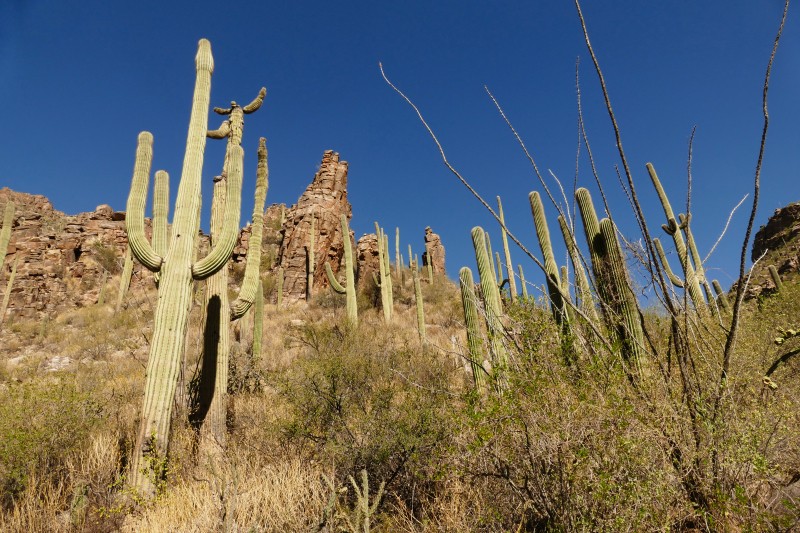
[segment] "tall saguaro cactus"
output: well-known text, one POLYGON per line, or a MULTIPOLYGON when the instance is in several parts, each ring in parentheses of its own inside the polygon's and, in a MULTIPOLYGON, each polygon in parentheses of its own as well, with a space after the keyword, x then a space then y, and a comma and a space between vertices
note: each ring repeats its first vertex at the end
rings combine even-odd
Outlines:
POLYGON ((230 151, 231 177, 228 181, 224 228, 216 246, 205 258, 192 263, 193 237, 199 230, 198 206, 200 201, 201 178, 208 119, 211 77, 214 65, 209 42, 204 39, 199 42, 196 60, 196 80, 186 150, 174 217, 173 238, 164 257, 156 253, 144 235, 144 213, 151 165, 153 136, 146 131, 139 135, 133 178, 127 207, 126 226, 132 251, 141 264, 153 272, 160 272, 161 277, 145 383, 144 399, 136 442, 131 461, 130 484, 141 493, 152 496, 156 479, 163 474, 163 462, 166 456, 173 403, 188 317, 192 280, 209 278, 225 265, 234 247, 239 223, 242 157, 242 149, 237 146, 230 151))
POLYGON ((381 292, 381 300, 385 322, 387 323, 391 322, 392 308, 391 310, 390 301, 388 293, 388 287, 386 267, 384 256, 385 252, 383 236, 382 232, 378 223, 376 221, 375 223, 379 260, 379 270, 380 276, 379 281, 379 285, 381 292))
POLYGON ((399 251, 400 247, 400 236, 399 227, 396 228, 395 255, 395 272, 399 274, 401 267, 401 262, 402 264, 400 253, 399 251))
MULTIPOLYGON (((168 224, 169 202, 169 176, 167 172, 160 170, 155 173, 153 201, 152 240, 153 251, 160 256, 165 256, 168 248, 168 224)), ((154 278, 157 288, 160 280, 160 273, 156 272, 154 278)))
POLYGON ((564 301, 560 291, 561 283, 559 276, 559 268, 556 263, 552 249, 549 230, 547 224, 542 203, 541 198, 538 192, 534 191, 529 194, 530 204, 537 234, 544 260, 544 265, 547 277, 547 286, 553 314, 555 319, 558 324, 568 322, 569 318, 566 312, 567 305, 564 301))
POLYGON ((512 302, 517 302, 517 291, 516 282, 513 270, 508 242, 502 205, 500 196, 497 196, 498 206, 498 213, 501 223, 501 229, 503 245, 505 257, 507 274, 508 276, 509 290, 512 302))
POLYGON ((575 243, 574 236, 563 216, 559 216, 558 220, 562 233, 574 270, 578 295, 581 301, 581 305, 589 317, 596 321, 598 317, 587 276, 575 243))
POLYGON ((0 230, 0 265, 1 267, 4 263, 10 239, 11 231, 14 219, 15 209, 15 204, 12 199, 7 201, 4 212, 2 230, 0 230))
POLYGON ((340 294, 346 294, 346 310, 348 322, 355 327, 358 323, 357 302, 354 274, 352 248, 349 229, 346 215, 340 214, 340 222, 342 230, 344 251, 345 277, 345 286, 343 287, 336 279, 331 269, 330 264, 326 261, 326 274, 333 290, 340 294))
POLYGON ((468 267, 463 267, 459 273, 462 302, 465 318, 465 323, 467 330, 467 342, 470 355, 470 359, 475 387, 482 393, 485 386, 485 377, 483 365, 483 354, 481 348, 481 339, 479 322, 476 301, 477 296, 474 291, 474 284, 472 272, 468 267))
POLYGON ((503 341, 504 329, 501 320, 500 296, 498 287, 491 269, 492 262, 486 247, 486 233, 479 227, 474 227, 471 233, 478 266, 481 287, 484 298, 484 304, 489 342, 493 357, 493 366, 497 369, 507 369, 507 355, 503 341))
POLYGON ((388 236, 381 230, 383 234, 384 240, 384 257, 385 265, 386 281, 388 285, 387 291, 390 308, 393 314, 394 307, 393 306, 393 282, 391 274, 391 268, 389 250, 389 245, 388 236))

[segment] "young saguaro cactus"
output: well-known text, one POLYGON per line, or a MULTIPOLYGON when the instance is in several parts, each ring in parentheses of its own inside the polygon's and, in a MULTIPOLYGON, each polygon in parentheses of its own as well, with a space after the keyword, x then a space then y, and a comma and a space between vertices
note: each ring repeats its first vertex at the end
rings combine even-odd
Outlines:
POLYGON ((0 307, 0 326, 2 326, 8 306, 9 301, 11 292, 13 287, 13 283, 16 275, 19 258, 21 254, 18 251, 15 255, 14 261, 11 273, 8 281, 6 285, 6 290, 3 299, 2 307, 0 307))
POLYGON ((597 321, 598 317, 587 276, 577 248, 573 234, 563 216, 559 216, 558 220, 562 233, 573 267, 575 274, 577 292, 584 310, 591 319, 597 321))
POLYGON ((312 209, 311 216, 311 229, 309 237, 309 245, 307 249, 307 283, 306 300, 310 301, 313 295, 314 274, 315 264, 315 256, 314 252, 315 244, 315 216, 312 209))
POLYGON ((564 301, 560 291, 561 283, 559 276, 559 268, 556 263, 552 249, 549 230, 547 224, 542 203, 541 198, 538 192, 534 191, 529 194, 530 204, 537 234, 544 260, 544 265, 547 277, 547 286, 553 314, 557 323, 561 324, 569 321, 569 317, 566 313, 567 305, 564 301))
POLYGON ((145 382, 144 399, 136 441, 131 460, 130 483, 135 490, 146 496, 153 495, 155 479, 160 475, 158 465, 166 457, 173 404, 188 318, 192 282, 210 277, 225 265, 233 249, 238 231, 240 209, 242 150, 237 146, 230 151, 231 173, 228 185, 224 230, 216 246, 205 258, 192 263, 193 237, 199 230, 200 222, 198 215, 203 158, 207 132, 210 82, 214 64, 209 41, 204 39, 199 42, 196 60, 196 78, 186 150, 174 217, 173 238, 164 257, 156 253, 144 235, 144 215, 152 156, 153 136, 147 132, 139 134, 132 184, 127 206, 126 227, 132 252, 141 264, 161 277, 145 382))
POLYGON ((417 318, 417 325, 421 343, 423 348, 427 345, 426 336, 424 314, 424 307, 421 288, 418 273, 414 271, 412 272, 415 291, 415 298, 417 318))
POLYGON ((528 293, 526 284, 522 267, 521 265, 518 265, 518 268, 523 297, 526 299, 528 298, 528 293))
POLYGON ((468 267, 463 267, 459 273, 462 302, 465 318, 465 323, 467 331, 467 340, 474 383, 477 390, 482 393, 485 388, 485 375, 483 365, 483 354, 481 348, 481 338, 478 314, 476 302, 477 296, 474 291, 474 284, 472 272, 468 267))
POLYGON ((385 265, 386 281, 388 285, 387 291, 389 302, 390 308, 393 314, 393 282, 391 274, 391 268, 389 250, 389 245, 388 236, 381 229, 384 239, 384 257, 385 265))
POLYGON ((720 284, 717 280, 713 280, 712 284, 715 291, 717 295, 718 301, 725 311, 729 312, 731 311, 731 307, 726 295, 722 288, 720 284))
POLYGON ((328 262, 325 265, 327 277, 330 284, 334 291, 340 294, 346 294, 346 310, 348 322, 355 327, 358 323, 357 302, 354 274, 352 248, 349 229, 346 215, 340 214, 340 222, 342 230, 344 251, 345 283, 344 287, 337 281, 328 262))
POLYGON ((503 210, 500 196, 497 196, 498 206, 498 213, 501 223, 501 231, 504 251, 506 264, 506 269, 508 277, 509 289, 512 303, 517 301, 517 291, 516 282, 513 270, 505 225, 503 210))
POLYGON ((15 203, 10 199, 6 204, 4 212, 2 230, 0 230, 0 265, 1 267, 4 263, 10 239, 11 231, 13 225, 15 210, 15 203))
POLYGON ((401 267, 401 263, 402 263, 400 254, 399 249, 400 251, 400 236, 399 227, 396 228, 395 255, 395 272, 399 274, 401 267))
POLYGON ((276 308, 280 310, 282 302, 283 286, 284 277, 283 272, 283 268, 279 267, 278 273, 277 286, 277 291, 276 308))
POLYGON ((769 265, 768 270, 773 281, 776 287, 777 292, 783 292, 783 284, 780 276, 775 266, 773 265, 769 265))
POLYGON ((122 304, 125 298, 130 285, 130 280, 132 275, 133 261, 132 253, 129 246, 126 253, 123 271, 120 278, 119 289, 115 311, 117 313, 121 310, 122 304))
POLYGON ((384 257, 385 249, 383 243, 384 241, 382 232, 379 225, 376 221, 375 223, 379 260, 379 271, 380 275, 379 280, 379 285, 381 292, 381 300, 385 322, 387 323, 391 322, 392 312, 390 305, 390 301, 388 293, 388 283, 386 280, 387 275, 386 270, 386 266, 384 257))

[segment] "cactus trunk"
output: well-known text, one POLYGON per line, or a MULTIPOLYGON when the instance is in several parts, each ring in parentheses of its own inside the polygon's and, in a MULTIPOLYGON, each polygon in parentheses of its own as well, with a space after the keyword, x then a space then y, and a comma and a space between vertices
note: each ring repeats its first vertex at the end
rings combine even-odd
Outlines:
POLYGON ((380 275, 379 282, 381 293, 381 302, 383 310, 384 319, 387 324, 391 322, 391 310, 389 302, 388 289, 388 283, 386 280, 386 268, 384 256, 385 251, 383 243, 383 236, 379 224, 375 222, 379 259, 379 271, 380 275))
POLYGON ((16 276, 18 262, 19 260, 20 254, 18 251, 15 255, 15 257, 11 273, 8 281, 6 286, 6 290, 3 299, 2 307, 0 309, 0 326, 2 326, 8 306, 11 292, 13 287, 13 283, 16 276))
POLYGON ((15 212, 15 204, 12 199, 7 201, 4 212, 2 230, 0 230, 0 268, 4 263, 10 240, 11 231, 13 224, 15 212))
POLYGON ((517 302, 517 291, 516 282, 513 270, 507 236, 502 205, 500 197, 497 197, 498 205, 498 214, 502 224, 501 227, 502 238, 506 264, 506 269, 508 278, 509 288, 512 303, 517 302))
POLYGON ((527 299, 528 297, 528 293, 526 284, 522 267, 521 265, 518 265, 518 268, 523 297, 527 299))
POLYGON ((493 367, 503 369, 507 368, 507 355, 503 341, 504 330, 501 320, 501 308, 499 290, 491 269, 492 262, 486 248, 486 234, 479 226, 472 229, 472 236, 480 278, 481 287, 484 297, 484 307, 490 346, 493 358, 493 367))
POLYGON ((385 266, 386 280, 388 287, 387 292, 391 314, 393 314, 394 307, 393 304, 393 282, 391 272, 391 267, 389 257, 389 246, 388 235, 384 234, 384 254, 385 266))
POLYGON ((283 268, 279 267, 277 283, 277 291, 276 308, 280 310, 282 302, 283 286, 284 277, 283 272, 283 268))
POLYGON ((345 282, 344 287, 337 281, 331 269, 330 264, 326 261, 326 273, 331 286, 337 293, 346 295, 346 309, 348 322, 355 327, 358 323, 357 306, 357 301, 353 263, 352 247, 349 229, 346 216, 342 213, 340 220, 343 238, 344 254, 345 282))
POLYGON ((396 229, 396 235, 395 258, 395 273, 399 273, 401 266, 401 259, 399 250, 400 248, 400 237, 399 226, 396 229))
POLYGON ((722 288, 717 280, 713 280, 712 284, 717 296, 719 303, 727 312, 731 312, 731 307, 726 295, 722 288))
POLYGON ((257 286, 257 291, 255 297, 253 319, 254 317, 253 336, 253 348, 252 352, 255 359, 259 358, 261 353, 263 333, 263 310, 264 302, 262 281, 259 279, 257 286))
POLYGON ((116 311, 117 313, 121 310, 122 304, 126 297, 127 292, 129 288, 132 274, 133 262, 132 252, 129 246, 126 252, 124 267, 120 278, 119 291, 117 297, 116 311))
POLYGON ((471 270, 467 267, 463 267, 459 273, 461 289, 462 304, 465 318, 465 323, 467 330, 467 340, 470 356, 471 365, 475 387, 479 392, 483 392, 485 388, 485 375, 482 364, 483 358, 483 354, 481 348, 481 339, 479 322, 476 301, 477 296, 474 291, 474 283, 471 270))
POLYGON ((97 305, 100 306, 104 305, 105 301, 106 286, 108 271, 104 270, 102 278, 100 291, 98 299, 97 305))
POLYGON ((774 265, 769 265, 768 268, 771 277, 776 287, 777 292, 783 292, 783 284, 779 274, 777 270, 774 265))
POLYGON ((559 216, 558 219, 562 233, 575 273, 577 294, 580 299, 581 306, 586 314, 596 322, 598 318, 597 312, 586 273, 575 243, 574 236, 568 226, 563 216, 559 216))
POLYGON ((567 304, 565 303, 560 291, 561 283, 559 276, 559 268, 555 260, 550 239, 550 235, 545 216, 543 207, 539 193, 535 191, 529 194, 529 199, 536 230, 544 260, 544 265, 547 278, 547 288, 551 304, 551 308, 555 319, 558 324, 568 323, 569 318, 566 312, 567 304))
POLYGON ((314 273, 315 262, 314 249, 315 225, 315 217, 312 209, 311 216, 311 224, 310 241, 307 250, 307 283, 306 300, 310 301, 313 295, 314 273))

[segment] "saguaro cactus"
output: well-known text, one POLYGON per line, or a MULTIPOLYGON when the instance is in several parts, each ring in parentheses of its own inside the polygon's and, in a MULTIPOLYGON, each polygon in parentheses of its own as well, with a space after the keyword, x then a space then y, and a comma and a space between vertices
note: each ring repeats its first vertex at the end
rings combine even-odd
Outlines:
POLYGON ((389 245, 388 236, 381 230, 383 234, 384 238, 384 257, 385 265, 386 281, 388 285, 387 292, 389 301, 390 309, 393 315, 393 282, 391 274, 391 268, 389 250, 389 245))
POLYGON ((425 347, 427 343, 426 340, 426 336, 424 316, 424 308, 421 288, 418 273, 415 271, 412 272, 415 290, 415 298, 417 317, 417 325, 422 346, 425 347))
POLYGON ((412 267, 413 258, 411 245, 409 243, 408 248, 409 255, 408 256, 409 260, 408 265, 409 263, 409 268, 413 268, 412 267))
POLYGON ((315 243, 315 217, 312 209, 311 216, 311 229, 309 237, 309 245, 307 249, 307 283, 306 300, 310 302, 313 292, 315 261, 314 249, 315 243))
POLYGON ((769 265, 768 268, 771 277, 776 287, 777 292, 783 292, 783 284, 779 274, 777 270, 774 265, 769 265))
POLYGON ((572 233, 563 216, 559 216, 558 220, 567 249, 572 263, 575 276, 577 292, 581 302, 581 306, 590 318, 597 322, 598 317, 587 276, 572 233))
POLYGON ((568 322, 569 318, 566 312, 567 305, 564 301, 559 290, 561 283, 559 276, 559 268, 555 260, 552 249, 549 230, 547 224, 542 203, 541 198, 538 192, 534 191, 529 194, 529 199, 536 230, 544 260, 544 265, 547 277, 547 284, 548 292, 555 320, 559 324, 568 322))
POLYGON ((493 279, 495 284, 499 287, 500 280, 495 266, 490 239, 488 232, 484 232, 487 251, 488 257, 491 265, 490 267, 493 279))
POLYGON ((8 306, 9 301, 11 292, 13 287, 13 283, 16 275, 19 258, 21 254, 18 252, 16 252, 11 274, 7 283, 2 305, 0 309, 0 326, 2 326, 8 306))
POLYGON ((399 251, 400 247, 400 237, 399 226, 396 229, 396 235, 395 258, 395 272, 398 273, 400 272, 401 264, 402 263, 400 253, 399 251))
POLYGON ((731 312, 731 307, 726 295, 722 288, 717 280, 713 280, 712 284, 717 296, 719 304, 728 312, 731 312))
POLYGON ((126 253, 123 271, 120 278, 119 289, 115 311, 118 313, 121 309, 122 304, 129 288, 133 265, 133 258, 131 250, 129 245, 126 253))
POLYGON ((263 308, 264 304, 262 279, 259 279, 255 296, 254 308, 253 349, 252 353, 254 358, 260 357, 262 345, 263 331, 263 308))
POLYGON ((675 217, 667 196, 660 182, 652 164, 647 163, 646 167, 656 190, 667 218, 667 224, 662 225, 662 229, 672 236, 681 264, 688 287, 688 291, 693 302, 697 310, 701 312, 705 306, 705 301, 700 289, 700 281, 691 263, 681 230, 681 226, 688 227, 688 219, 685 224, 679 224, 675 217))
POLYGON ((474 291, 474 283, 471 270, 467 267, 463 267, 459 273, 462 302, 465 318, 465 323, 467 330, 467 340, 473 377, 476 389, 482 392, 485 387, 485 375, 482 362, 483 360, 483 354, 481 348, 481 339, 478 315, 476 301, 477 296, 474 291))
POLYGON ((617 239, 615 227, 609 218, 603 218, 599 224, 604 243, 604 250, 611 279, 615 287, 615 293, 621 296, 612 306, 623 321, 618 330, 618 336, 623 342, 623 354, 634 367, 641 368, 644 351, 644 338, 635 297, 629 283, 623 255, 617 239))
POLYGON ((385 322, 387 323, 391 322, 392 310, 390 306, 390 302, 388 292, 388 283, 386 280, 386 266, 384 256, 385 252, 383 236, 382 232, 378 223, 375 222, 376 233, 379 256, 379 270, 380 276, 379 281, 379 285, 381 292, 381 300, 385 322))
MULTIPOLYGON (((167 172, 160 170, 155 173, 154 183, 152 232, 152 243, 153 251, 159 256, 164 257, 167 251, 169 238, 168 233, 169 193, 169 176, 167 172)), ((157 288, 160 280, 160 272, 155 272, 154 278, 157 288)))
POLYGON ((106 284, 107 280, 108 271, 104 270, 102 278, 100 291, 98 299, 97 305, 100 306, 104 305, 105 301, 106 284))
POLYGON ((525 280, 523 270, 521 265, 518 265, 518 268, 523 297, 527 299, 528 298, 528 294, 525 280))
POLYGON ((503 341, 504 329, 501 320, 500 296, 498 287, 491 269, 492 262, 487 252, 485 232, 479 226, 472 229, 472 236, 480 278, 481 287, 484 297, 484 309, 486 318, 489 342, 493 357, 493 365, 495 369, 502 368, 507 368, 507 355, 503 341))
POLYGON ((326 262, 325 267, 329 282, 334 291, 340 294, 346 294, 346 310, 348 322, 353 326, 357 325, 358 320, 356 290, 354 278, 354 274, 352 248, 349 229, 346 215, 340 214, 340 222, 342 230, 344 251, 345 281, 344 287, 337 281, 331 269, 329 262, 326 262))
POLYGON ((0 266, 4 265, 4 262, 10 240, 11 230, 13 225, 15 210, 15 204, 12 199, 7 201, 4 212, 2 230, 0 230, 0 266))
POLYGON ((426 258, 429 284, 433 286, 434 280, 433 276, 432 259, 432 255, 429 244, 426 242, 425 246, 426 250, 426 258))
POLYGON ((509 289, 512 303, 517 301, 517 291, 516 282, 513 270, 505 225, 503 210, 500 196, 497 196, 498 206, 498 213, 501 223, 501 231, 506 264, 506 269, 508 277, 509 289))
POLYGON ((132 454, 130 482, 135 489, 148 496, 154 492, 154 480, 160 475, 167 449, 170 425, 184 336, 188 321, 189 304, 193 279, 206 279, 225 265, 234 246, 239 225, 242 158, 243 151, 237 146, 230 151, 231 176, 228 182, 224 229, 216 247, 204 258, 192 264, 193 237, 199 230, 198 206, 200 199, 202 166, 207 130, 211 75, 213 71, 213 59, 209 42, 203 38, 199 43, 195 61, 197 75, 181 180, 178 191, 173 230, 174 237, 165 256, 158 255, 144 236, 144 209, 146 201, 152 155, 153 136, 146 131, 139 135, 133 178, 127 207, 126 226, 132 251, 138 260, 151 271, 160 272, 161 277, 146 377, 143 406, 135 447, 132 454))

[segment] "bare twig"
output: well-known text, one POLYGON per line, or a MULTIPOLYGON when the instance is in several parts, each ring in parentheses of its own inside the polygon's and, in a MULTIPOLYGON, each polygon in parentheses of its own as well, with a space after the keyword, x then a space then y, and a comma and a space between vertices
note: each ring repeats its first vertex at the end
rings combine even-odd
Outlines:
POLYGON ((721 234, 702 263, 704 265, 711 255, 724 236, 727 230, 732 217, 735 212, 749 195, 747 193, 733 209, 730 213, 724 228, 721 234))

